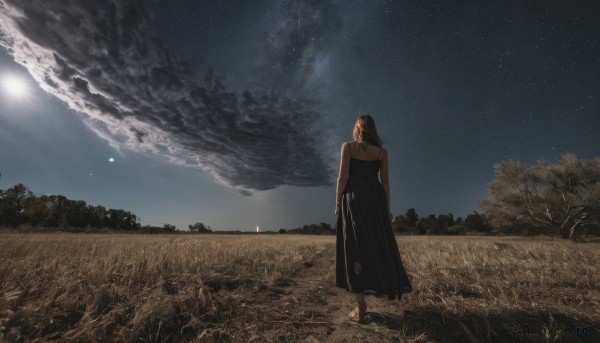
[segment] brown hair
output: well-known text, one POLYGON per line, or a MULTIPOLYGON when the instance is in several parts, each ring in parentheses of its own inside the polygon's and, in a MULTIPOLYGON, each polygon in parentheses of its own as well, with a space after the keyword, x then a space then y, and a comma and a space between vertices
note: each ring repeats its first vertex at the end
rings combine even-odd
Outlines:
POLYGON ((353 138, 359 143, 367 143, 378 147, 382 147, 382 141, 378 134, 373 118, 369 115, 363 114, 358 117, 355 123, 353 131, 353 138))

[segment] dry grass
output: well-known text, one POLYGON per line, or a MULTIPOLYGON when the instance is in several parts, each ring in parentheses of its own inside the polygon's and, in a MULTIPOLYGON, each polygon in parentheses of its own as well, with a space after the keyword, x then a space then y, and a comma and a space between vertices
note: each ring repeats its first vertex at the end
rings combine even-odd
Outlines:
POLYGON ((579 244, 559 239, 532 237, 506 238, 441 238, 427 239, 413 237, 403 240, 400 245, 405 257, 405 263, 410 269, 416 291, 407 303, 405 315, 412 319, 405 321, 408 335, 423 335, 433 340, 452 337, 467 341, 548 341, 597 342, 600 338, 600 254, 599 244, 579 244), (588 328, 588 335, 562 335, 557 333, 518 335, 510 335, 509 328, 513 322, 520 324, 522 329, 527 325, 546 327, 550 329, 570 325, 588 328))
POLYGON ((16 340, 21 337, 87 341, 162 341, 177 338, 192 339, 206 322, 217 322, 231 315, 221 299, 215 300, 213 295, 222 290, 233 291, 243 288, 261 289, 295 273, 311 260, 320 247, 314 244, 261 237, 205 236, 57 235, 4 235, 0 247, 0 278, 1 282, 0 315, 4 339, 16 340))
POLYGON ((279 235, 201 235, 154 235, 0 234, 0 341, 108 341, 125 342, 202 341, 258 342, 279 341, 404 341, 408 342, 487 341, 600 341, 600 252, 598 243, 580 244, 547 238, 498 238, 398 237, 402 257, 415 289, 399 303, 375 298, 368 298, 371 313, 363 325, 350 324, 344 317, 352 305, 352 295, 333 287, 335 251, 334 237, 279 235), (551 328, 572 325, 587 329, 588 335, 563 335, 559 333, 511 335, 508 327, 513 323, 551 328))

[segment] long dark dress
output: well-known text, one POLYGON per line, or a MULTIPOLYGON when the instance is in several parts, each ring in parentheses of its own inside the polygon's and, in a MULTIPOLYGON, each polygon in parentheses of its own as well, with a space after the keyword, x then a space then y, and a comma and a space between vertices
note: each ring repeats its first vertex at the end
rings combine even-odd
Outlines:
POLYGON ((337 233, 336 246, 336 286, 357 293, 362 293, 379 296, 387 295, 390 299, 401 298, 402 294, 410 292, 412 288, 402 264, 399 251, 391 225, 384 189, 378 178, 378 174, 381 164, 380 159, 368 161, 357 159, 351 157, 349 165, 349 178, 345 187, 341 201, 342 213, 338 216, 336 228, 337 233), (355 262, 360 263, 360 272, 355 274, 355 262))

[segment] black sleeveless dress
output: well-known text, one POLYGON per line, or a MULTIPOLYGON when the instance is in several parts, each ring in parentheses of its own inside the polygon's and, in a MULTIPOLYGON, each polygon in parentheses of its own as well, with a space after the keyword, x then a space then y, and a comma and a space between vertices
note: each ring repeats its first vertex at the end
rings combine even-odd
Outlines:
POLYGON ((341 202, 342 213, 337 217, 336 234, 336 286, 353 292, 379 296, 387 295, 389 299, 401 298, 402 294, 411 292, 412 288, 401 261, 399 251, 391 225, 385 193, 378 177, 381 164, 380 159, 368 161, 356 159, 351 157, 349 167, 349 178, 344 190, 341 202), (360 263, 360 273, 355 273, 355 262, 360 263))

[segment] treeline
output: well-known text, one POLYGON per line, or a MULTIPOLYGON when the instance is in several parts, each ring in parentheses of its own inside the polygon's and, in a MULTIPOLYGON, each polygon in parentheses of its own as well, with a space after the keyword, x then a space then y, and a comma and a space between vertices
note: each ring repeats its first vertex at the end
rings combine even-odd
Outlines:
MULTIPOLYGON (((336 230, 330 224, 326 223, 320 223, 318 224, 313 224, 303 225, 302 227, 298 227, 293 229, 287 230, 287 233, 294 234, 307 234, 320 235, 335 234, 336 230)), ((286 233, 286 229, 281 229, 278 233, 286 233)))
MULTIPOLYGON (((434 235, 458 235, 470 233, 497 233, 490 226, 485 224, 484 219, 478 212, 474 212, 468 215, 464 220, 460 217, 455 218, 452 213, 437 215, 432 214, 421 218, 413 207, 407 210, 405 214, 397 216, 392 220, 392 227, 397 234, 413 234, 417 235, 421 234, 434 235)), ((325 235, 329 234, 333 236, 336 232, 336 228, 329 224, 325 223, 310 224, 288 230, 281 229, 278 233, 325 235)))
POLYGON ((477 211, 470 214, 464 219, 460 217, 455 218, 452 213, 436 215, 432 214, 424 217, 420 217, 414 208, 409 208, 404 215, 400 215, 395 217, 392 222, 392 227, 396 233, 403 234, 407 234, 448 235, 460 235, 470 233, 495 233, 490 226, 485 224, 483 217, 477 211))
POLYGON ((569 153, 562 156, 562 160, 556 163, 541 160, 535 165, 527 165, 517 161, 507 161, 495 165, 496 179, 489 185, 487 197, 480 202, 481 214, 475 212, 466 217, 464 221, 460 218, 454 219, 452 214, 419 218, 413 208, 403 216, 396 217, 392 223, 395 230, 400 233, 437 234, 460 234, 476 232, 497 233, 512 235, 530 235, 534 234, 555 235, 563 238, 576 240, 588 236, 600 236, 600 158, 588 159, 581 159, 569 153))
MULTIPOLYGON (((577 239, 587 236, 600 236, 600 158, 588 159, 581 159, 572 154, 565 154, 558 163, 550 163, 544 160, 538 161, 537 165, 526 165, 518 161, 507 161, 495 165, 496 179, 489 185, 487 197, 479 202, 483 213, 474 212, 463 218, 459 217, 455 218, 452 213, 420 217, 412 207, 405 214, 395 217, 392 222, 392 227, 397 234, 439 235, 486 234, 529 235, 535 234, 554 235, 569 239, 577 239)), ((335 233, 327 224, 311 224, 289 231, 308 234, 335 233)))
MULTIPOLYGON (((456 235, 475 233, 494 234, 535 234, 558 235, 564 238, 577 239, 587 235, 600 235, 600 158, 588 160, 580 159, 572 154, 566 154, 559 163, 553 164, 540 160, 537 165, 529 166, 517 161, 508 161, 495 165, 496 179, 489 185, 487 197, 479 203, 483 213, 473 212, 464 218, 454 217, 452 213, 420 217, 413 208, 407 210, 405 214, 392 218, 392 227, 397 234, 456 235)), ((19 184, 6 190, 0 190, 0 226, 22 226, 52 228, 78 231, 103 229, 152 233, 212 233, 212 229, 202 223, 187 226, 190 231, 177 231, 175 226, 166 223, 163 227, 141 226, 136 215, 128 211, 88 205, 83 200, 72 200, 60 195, 47 195, 37 196, 23 185, 19 184)), ((326 223, 304 225, 290 230, 281 229, 278 233, 313 234, 335 234, 335 228, 326 223)), ((228 233, 242 233, 237 230, 228 233)))
POLYGON ((86 201, 69 199, 61 195, 45 195, 37 196, 21 183, 6 190, 0 190, 0 226, 18 227, 23 226, 42 228, 58 229, 68 231, 94 230, 105 229, 116 231, 135 231, 152 233, 165 232, 174 232, 177 227, 167 224, 161 227, 149 226, 142 226, 138 221, 138 217, 131 212, 119 209, 108 209, 102 206, 87 205, 86 201))

